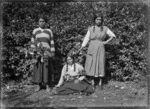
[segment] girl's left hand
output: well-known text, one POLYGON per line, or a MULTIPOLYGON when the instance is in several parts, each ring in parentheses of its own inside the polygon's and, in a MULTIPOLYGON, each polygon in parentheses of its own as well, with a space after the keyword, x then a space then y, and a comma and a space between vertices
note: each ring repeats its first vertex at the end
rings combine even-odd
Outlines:
POLYGON ((106 44, 108 43, 105 41, 103 41, 104 46, 106 44))
POLYGON ((61 86, 57 85, 53 88, 55 89, 61 86))
POLYGON ((80 81, 78 79, 73 82, 76 84, 78 84, 80 81))

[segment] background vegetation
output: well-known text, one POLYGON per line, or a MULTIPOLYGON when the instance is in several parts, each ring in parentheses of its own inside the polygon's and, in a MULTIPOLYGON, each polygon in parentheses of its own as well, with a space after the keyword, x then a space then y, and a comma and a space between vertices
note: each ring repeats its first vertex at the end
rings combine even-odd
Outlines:
MULTIPOLYGON (((83 39, 88 27, 92 25, 93 14, 95 10, 103 12, 104 16, 104 23, 116 34, 117 38, 107 45, 105 46, 106 50, 106 80, 130 81, 137 80, 141 80, 145 77, 146 73, 146 69, 147 43, 147 25, 146 12, 147 6, 143 3, 121 3, 91 2, 13 2, 15 3, 5 2, 3 5, 3 46, 2 50, 3 54, 3 67, 2 74, 4 80, 10 80, 21 81, 24 83, 31 82, 32 71, 32 67, 31 63, 30 58, 26 58, 24 50, 28 49, 25 45, 30 41, 32 30, 37 27, 36 19, 38 14, 42 13, 46 13, 48 18, 48 27, 52 29, 54 36, 56 51, 56 55, 54 61, 54 67, 55 79, 59 79, 61 69, 66 55, 70 50, 74 49, 78 49, 83 39)), ((82 64, 84 64, 86 52, 86 48, 78 58, 77 56, 77 60, 82 64)))

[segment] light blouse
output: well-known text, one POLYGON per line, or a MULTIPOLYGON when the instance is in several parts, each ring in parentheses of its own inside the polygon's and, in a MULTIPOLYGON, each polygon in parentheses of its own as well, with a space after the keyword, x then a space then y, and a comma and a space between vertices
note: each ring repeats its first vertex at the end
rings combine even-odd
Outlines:
MULTIPOLYGON (((88 30, 83 41, 82 45, 80 46, 85 47, 90 40, 90 31, 88 30)), ((106 34, 111 37, 116 37, 114 33, 108 28, 106 34)))
MULTIPOLYGON (((67 65, 64 65, 62 70, 60 79, 57 86, 58 86, 62 85, 64 80, 63 81, 63 77, 65 74, 69 74, 71 76, 76 76, 80 73, 79 72, 84 70, 84 69, 80 64, 76 63, 75 64, 75 71, 74 68, 74 64, 72 65, 68 65, 68 71, 67 69, 67 65)), ((81 78, 78 79, 80 80, 85 79, 83 78, 85 77, 81 77, 81 78)))

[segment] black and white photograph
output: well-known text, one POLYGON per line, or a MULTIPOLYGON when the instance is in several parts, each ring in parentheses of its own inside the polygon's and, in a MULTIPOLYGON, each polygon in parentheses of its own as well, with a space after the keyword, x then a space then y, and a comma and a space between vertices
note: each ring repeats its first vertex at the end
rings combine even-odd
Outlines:
POLYGON ((84 109, 95 107, 99 108, 101 107, 109 109, 113 107, 127 107, 145 109, 150 109, 150 103, 150 42, 149 17, 150 3, 148 0, 142 1, 125 1, 123 2, 107 0, 87 1, 67 1, 63 2, 47 1, 31 1, 26 2, 22 1, 17 1, 13 2, 9 1, 5 1, 1 2, 1 43, 1 57, 0 61, 1 65, 1 108, 14 107, 69 107, 86 108, 84 109))

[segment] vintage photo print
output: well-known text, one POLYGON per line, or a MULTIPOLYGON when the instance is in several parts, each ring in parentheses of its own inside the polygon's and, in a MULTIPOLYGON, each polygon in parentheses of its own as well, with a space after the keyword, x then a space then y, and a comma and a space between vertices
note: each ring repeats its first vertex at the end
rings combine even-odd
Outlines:
POLYGON ((150 4, 148 0, 141 1, 129 0, 98 0, 90 1, 92 0, 62 1, 50 1, 46 0, 42 1, 37 0, 29 1, 6 0, 1 2, 0 33, 1 38, 0 43, 1 50, 0 54, 1 74, 0 78, 1 84, 1 108, 19 108, 23 107, 54 108, 68 108, 72 107, 77 108, 96 108, 109 109, 113 108, 148 109, 150 108, 150 36, 149 28, 150 4))

